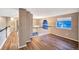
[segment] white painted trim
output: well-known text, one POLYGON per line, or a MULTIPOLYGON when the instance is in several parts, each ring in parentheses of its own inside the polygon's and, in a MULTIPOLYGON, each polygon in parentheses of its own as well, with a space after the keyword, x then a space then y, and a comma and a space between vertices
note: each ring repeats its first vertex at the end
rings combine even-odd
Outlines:
MULTIPOLYGON (((53 34, 55 35, 65 38, 78 42, 79 42, 78 40, 75 40, 71 38, 65 37, 57 34, 53 34)), ((54 33, 50 33, 52 34, 54 33)))
POLYGON ((31 42, 31 38, 30 40, 26 41, 26 43, 29 42, 31 42))
POLYGON ((19 47, 19 34, 16 30, 17 34, 18 38, 17 36, 18 42, 18 49, 19 47))
POLYGON ((41 36, 49 34, 50 33, 41 33, 43 34, 38 34, 38 36, 41 36))
POLYGON ((36 37, 46 35, 51 33, 42 33, 35 36, 31 36, 33 37, 36 37))
POLYGON ((26 43, 25 45, 19 46, 18 45, 19 50, 20 48, 27 47, 26 43))
MULTIPOLYGON (((27 44, 20 46, 18 44, 18 48, 28 47, 27 46, 27 44)), ((31 42, 31 40, 28 40, 27 42, 26 40, 26 44, 28 42, 31 42)))
POLYGON ((7 39, 6 37, 5 39, 1 45, 0 48, 1 50, 3 46, 7 39))
POLYGON ((78 42, 78 40, 70 39, 71 40, 78 42))

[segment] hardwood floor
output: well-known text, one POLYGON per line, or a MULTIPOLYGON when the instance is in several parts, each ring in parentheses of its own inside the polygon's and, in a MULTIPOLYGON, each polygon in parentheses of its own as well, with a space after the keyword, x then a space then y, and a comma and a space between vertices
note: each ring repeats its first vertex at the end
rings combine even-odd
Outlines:
POLYGON ((32 38, 32 42, 27 43, 27 49, 30 50, 77 50, 78 48, 78 42, 77 42, 64 38, 51 34, 47 34, 49 35, 46 35, 38 37, 32 38))
POLYGON ((8 38, 7 39, 7 40, 2 48, 2 50, 17 50, 18 48, 18 43, 17 32, 12 32, 8 38))
POLYGON ((38 37, 34 37, 30 40, 32 41, 27 43, 27 47, 24 47, 20 49, 18 49, 18 42, 17 33, 16 32, 12 32, 5 43, 2 49, 3 50, 77 50, 78 48, 78 42, 77 42, 64 38, 51 34, 46 35, 38 37))

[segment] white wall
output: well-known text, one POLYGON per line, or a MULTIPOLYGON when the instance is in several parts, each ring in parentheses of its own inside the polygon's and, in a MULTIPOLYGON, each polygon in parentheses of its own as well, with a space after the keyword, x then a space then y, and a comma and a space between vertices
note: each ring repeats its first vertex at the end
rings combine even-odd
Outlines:
POLYGON ((4 17, 0 17, 0 29, 4 29, 2 28, 6 27, 6 18, 4 17))

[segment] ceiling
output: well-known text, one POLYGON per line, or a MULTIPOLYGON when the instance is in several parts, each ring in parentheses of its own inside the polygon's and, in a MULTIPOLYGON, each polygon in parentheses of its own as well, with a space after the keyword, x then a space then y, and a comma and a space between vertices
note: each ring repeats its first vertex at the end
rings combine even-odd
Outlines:
POLYGON ((26 9, 32 13, 34 18, 40 18, 53 16, 61 15, 71 13, 78 12, 79 10, 78 8, 28 8, 26 9))
POLYGON ((17 17, 18 15, 18 8, 0 8, 0 16, 13 17, 17 17))
MULTIPOLYGON (((79 10, 78 8, 24 8, 29 11, 33 14, 33 18, 41 18, 53 16, 61 15, 71 13, 78 12, 79 10)), ((0 8, 0 16, 3 16, 14 17, 18 16, 18 8, 0 8)))

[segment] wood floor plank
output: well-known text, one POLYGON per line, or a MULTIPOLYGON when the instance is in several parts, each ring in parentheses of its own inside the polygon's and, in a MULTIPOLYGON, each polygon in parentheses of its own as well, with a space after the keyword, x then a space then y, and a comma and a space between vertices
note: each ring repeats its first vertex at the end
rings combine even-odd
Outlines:
MULTIPOLYGON (((78 50, 78 42, 68 39, 61 37, 51 34, 47 34, 49 35, 39 36, 41 37, 36 37, 32 38, 32 42, 29 43, 33 51, 34 50, 36 49, 37 50, 78 50), (33 47, 35 48, 33 49, 32 47, 33 47), (34 44, 35 45, 33 45, 33 44, 34 44)), ((27 45, 28 45, 28 44, 27 43, 27 45)), ((28 48, 29 48, 29 47, 28 46, 28 48)))
POLYGON ((18 39, 17 32, 12 32, 8 38, 7 39, 5 43, 2 48, 2 50, 17 50, 18 48, 18 39))
POLYGON ((31 40, 31 42, 28 42, 26 47, 24 47, 20 49, 18 49, 18 38, 16 37, 18 37, 16 32, 12 32, 5 43, 2 49, 3 50, 78 50, 78 42, 68 39, 61 37, 51 34, 41 36, 35 37, 34 36, 31 40))

